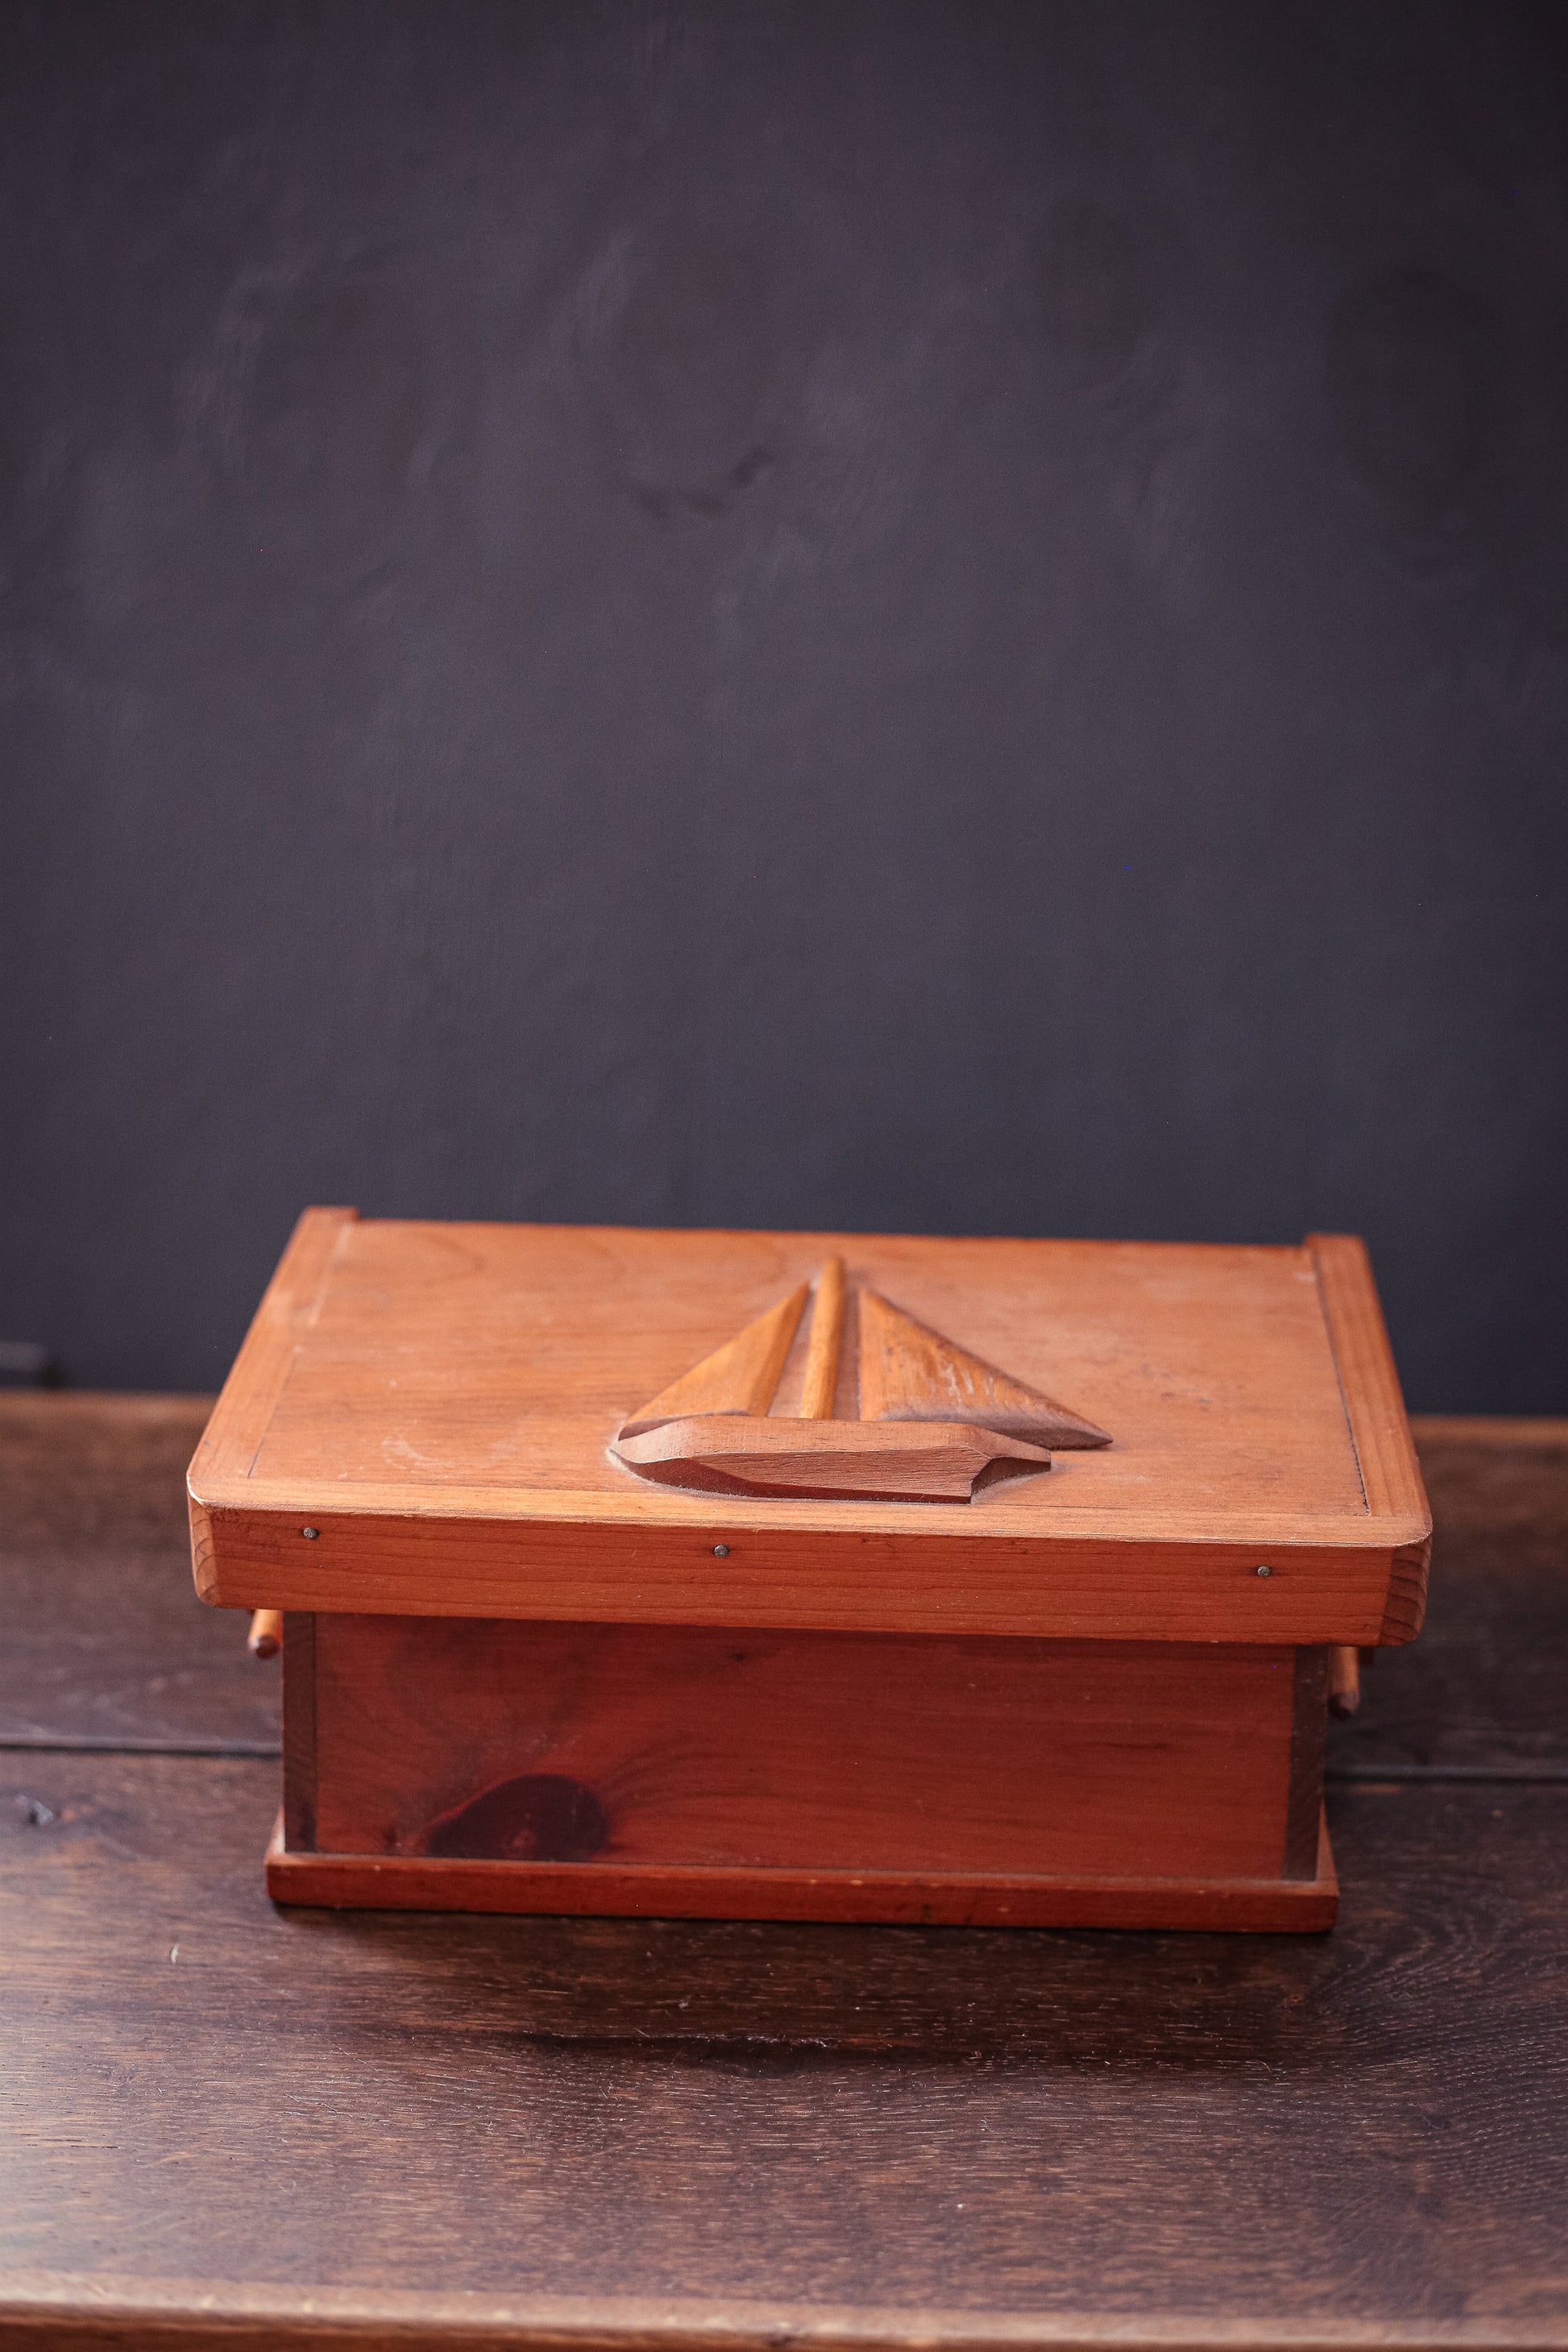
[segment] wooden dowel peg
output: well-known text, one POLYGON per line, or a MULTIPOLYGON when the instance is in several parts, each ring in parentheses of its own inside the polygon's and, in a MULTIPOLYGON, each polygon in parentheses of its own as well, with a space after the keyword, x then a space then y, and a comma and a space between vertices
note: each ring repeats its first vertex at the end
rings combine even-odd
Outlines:
POLYGON ((1338 1718, 1346 1719, 1357 1713, 1361 1702, 1360 1659, 1356 1646, 1335 1646, 1329 1648, 1329 1705, 1331 1712, 1338 1718))
POLYGON ((845 1269, 843 1258, 835 1255, 826 1261, 817 1277, 804 1376, 800 1417, 810 1420, 833 1419, 837 1387, 845 1299, 845 1269))
POLYGON ((247 1645, 251 1654, 258 1658, 267 1658, 277 1654, 282 1647, 283 1622, 282 1612, 259 1608, 252 1613, 247 1645))

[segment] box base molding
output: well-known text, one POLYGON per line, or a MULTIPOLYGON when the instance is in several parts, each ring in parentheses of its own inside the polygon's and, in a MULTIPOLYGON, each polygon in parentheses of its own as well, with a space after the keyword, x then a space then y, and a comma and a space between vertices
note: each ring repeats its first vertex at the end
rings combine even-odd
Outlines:
POLYGON ((302 1852, 287 1848, 281 1814, 266 1855, 266 1890, 279 1904, 372 1909, 959 1926, 1300 1932, 1326 1932, 1337 1918, 1339 1889, 1325 1823, 1320 1822, 1317 1874, 1311 1879, 1047 1876, 614 1864, 601 1862, 548 1863, 302 1852))

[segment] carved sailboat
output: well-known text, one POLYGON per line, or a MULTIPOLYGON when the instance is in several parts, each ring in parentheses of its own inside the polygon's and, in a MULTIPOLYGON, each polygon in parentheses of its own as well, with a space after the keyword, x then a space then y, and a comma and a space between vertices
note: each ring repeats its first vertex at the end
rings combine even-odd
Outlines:
POLYGON ((981 1477, 1048 1470, 1052 1449, 1100 1447, 1110 1434, 937 1333, 867 1287, 847 1286, 842 1258, 825 1263, 814 1286, 802 1285, 629 1417, 617 1433, 613 1452, 628 1469, 659 1483, 738 1495, 970 1501, 981 1477), (796 1407, 782 1413, 773 1410, 809 1297, 813 1302, 796 1407), (855 1302, 856 1360, 846 1360, 844 1346, 851 1297, 855 1302))

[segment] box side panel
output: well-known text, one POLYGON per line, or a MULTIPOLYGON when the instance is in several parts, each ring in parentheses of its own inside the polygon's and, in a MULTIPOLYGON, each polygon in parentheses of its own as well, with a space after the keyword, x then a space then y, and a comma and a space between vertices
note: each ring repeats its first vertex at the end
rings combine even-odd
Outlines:
POLYGON ((795 1869, 862 1872, 1121 1874, 1279 1878, 1289 1844, 1297 1664, 1289 1648, 1109 1644, 329 1615, 316 1621, 316 1844, 324 1851, 643 1867, 795 1869))
POLYGON ((1318 1874, 1320 1823, 1322 1817, 1328 1693, 1328 1652, 1321 1647, 1300 1647, 1294 1657, 1289 1801, 1282 1875, 1290 1880, 1311 1880, 1318 1874))
POLYGON ((317 1844, 318 1717, 317 1709, 317 1620, 310 1613, 289 1612, 284 1617, 282 1667, 282 1726, 285 1837, 289 1847, 295 1850, 310 1850, 317 1844))

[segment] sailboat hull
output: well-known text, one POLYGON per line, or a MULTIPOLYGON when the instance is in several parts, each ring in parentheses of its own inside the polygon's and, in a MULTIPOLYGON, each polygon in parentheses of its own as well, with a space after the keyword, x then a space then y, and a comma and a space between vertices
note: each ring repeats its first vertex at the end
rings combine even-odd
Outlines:
POLYGON ((980 1475, 1003 1465, 1022 1473, 1049 1469, 1051 1456, 1039 1446, 965 1423, 845 1421, 713 1414, 683 1417, 616 1441, 616 1457, 645 1479, 700 1491, 777 1496, 969 1501, 980 1475))

